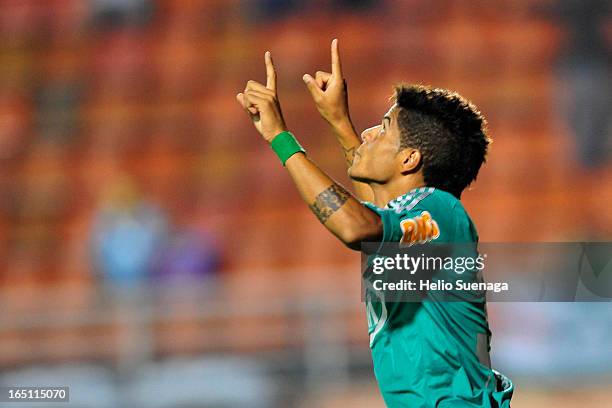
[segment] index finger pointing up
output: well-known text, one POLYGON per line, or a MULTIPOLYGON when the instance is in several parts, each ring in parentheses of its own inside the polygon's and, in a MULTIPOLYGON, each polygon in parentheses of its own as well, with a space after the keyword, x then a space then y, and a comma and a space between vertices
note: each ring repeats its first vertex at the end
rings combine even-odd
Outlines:
POLYGON ((266 73, 267 77, 266 88, 276 92, 276 74, 271 55, 270 51, 266 51, 265 55, 266 73))
POLYGON ((340 59, 339 50, 338 39, 334 39, 331 44, 331 48, 332 70, 332 75, 338 76, 342 77, 341 63, 340 59))

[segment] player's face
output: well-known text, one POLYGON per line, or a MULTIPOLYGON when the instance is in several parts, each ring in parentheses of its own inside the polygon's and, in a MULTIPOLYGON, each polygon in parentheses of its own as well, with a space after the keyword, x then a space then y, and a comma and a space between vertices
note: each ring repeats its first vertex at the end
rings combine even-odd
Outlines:
POLYGON ((379 183, 384 184, 394 177, 398 175, 398 155, 400 148, 400 132, 397 121, 398 109, 394 104, 389 111, 385 114, 381 124, 367 129, 362 133, 361 137, 363 142, 356 151, 353 162, 348 171, 349 176, 353 179, 358 181, 379 183))

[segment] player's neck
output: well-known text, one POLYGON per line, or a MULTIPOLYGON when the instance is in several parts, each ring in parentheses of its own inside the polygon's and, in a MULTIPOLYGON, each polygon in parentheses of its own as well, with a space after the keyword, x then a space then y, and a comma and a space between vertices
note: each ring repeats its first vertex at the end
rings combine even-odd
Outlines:
POLYGON ((382 208, 383 207, 392 200, 417 188, 424 187, 425 184, 421 177, 417 178, 410 178, 402 177, 396 180, 392 180, 384 184, 372 183, 370 185, 374 195, 374 204, 378 207, 382 208))

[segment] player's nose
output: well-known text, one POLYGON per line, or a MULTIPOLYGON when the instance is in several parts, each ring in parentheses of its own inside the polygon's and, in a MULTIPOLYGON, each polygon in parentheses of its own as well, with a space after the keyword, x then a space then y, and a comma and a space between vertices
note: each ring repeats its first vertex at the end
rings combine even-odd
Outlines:
POLYGON ((376 128, 376 126, 372 127, 371 127, 363 131, 361 135, 361 138, 363 142, 370 142, 374 133, 374 131, 376 128))

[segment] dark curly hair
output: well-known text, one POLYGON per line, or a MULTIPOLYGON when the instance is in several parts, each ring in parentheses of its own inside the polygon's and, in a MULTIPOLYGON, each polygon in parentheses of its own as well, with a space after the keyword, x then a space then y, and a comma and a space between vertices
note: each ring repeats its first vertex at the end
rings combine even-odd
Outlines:
POLYGON ((391 98, 398 106, 398 122, 401 134, 400 149, 411 147, 419 150, 422 157, 422 171, 426 185, 446 191, 460 199, 462 191, 476 179, 479 169, 486 159, 487 150, 491 140, 487 134, 485 118, 471 102, 455 92, 421 85, 409 85, 403 84, 395 87, 395 95, 391 98))

